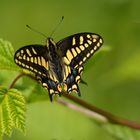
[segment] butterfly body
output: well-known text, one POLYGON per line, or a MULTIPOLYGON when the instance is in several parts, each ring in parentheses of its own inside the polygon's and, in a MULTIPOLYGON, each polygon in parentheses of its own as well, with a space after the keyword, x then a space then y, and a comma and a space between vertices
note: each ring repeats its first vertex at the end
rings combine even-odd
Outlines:
POLYGON ((64 63, 62 58, 58 51, 58 49, 54 41, 50 38, 47 39, 47 43, 46 47, 48 48, 47 53, 48 51, 48 69, 50 72, 50 77, 52 77, 52 80, 57 81, 60 83, 63 81, 64 69, 64 63))
POLYGON ((72 35, 63 39, 56 43, 54 42, 52 38, 47 38, 46 45, 30 45, 23 47, 16 51, 14 58, 16 64, 23 68, 28 70, 35 74, 36 79, 43 85, 43 87, 47 88, 50 96, 51 101, 54 94, 61 94, 62 90, 66 91, 67 93, 71 93, 72 91, 76 91, 80 96, 80 92, 78 84, 81 80, 81 74, 83 70, 83 66, 86 61, 100 48, 103 43, 103 39, 98 35, 94 33, 80 33, 78 34, 72 35))

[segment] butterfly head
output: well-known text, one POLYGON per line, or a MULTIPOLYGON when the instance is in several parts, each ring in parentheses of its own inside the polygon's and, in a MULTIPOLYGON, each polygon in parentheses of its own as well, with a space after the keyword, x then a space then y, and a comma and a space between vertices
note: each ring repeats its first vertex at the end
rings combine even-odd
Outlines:
POLYGON ((46 41, 46 46, 48 51, 48 55, 50 60, 54 59, 57 54, 56 53, 57 49, 56 44, 53 40, 52 38, 48 37, 46 41))
POLYGON ((56 46, 56 44, 53 40, 52 38, 48 37, 46 40, 46 45, 49 49, 50 46, 56 46))

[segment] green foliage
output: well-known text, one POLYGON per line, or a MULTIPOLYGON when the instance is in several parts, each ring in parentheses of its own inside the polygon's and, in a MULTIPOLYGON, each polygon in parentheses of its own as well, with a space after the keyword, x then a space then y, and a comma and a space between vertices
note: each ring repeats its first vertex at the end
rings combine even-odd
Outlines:
POLYGON ((11 70, 20 70, 20 68, 16 66, 16 63, 15 65, 14 60, 13 55, 14 57, 14 51, 13 47, 11 43, 2 39, 0 39, 0 69, 11 70))
POLYGON ((21 131, 25 132, 25 110, 26 112, 25 105, 25 100, 20 91, 19 91, 15 89, 9 89, 9 90, 5 88, 1 87, 0 88, 0 134, 1 136, 5 134, 6 134, 10 136, 12 132, 13 129, 16 128, 20 129, 21 131))
MULTIPOLYGON (((11 135, 13 129, 16 128, 22 131, 23 132, 25 132, 25 110, 26 112, 25 105, 25 100, 21 92, 16 89, 8 89, 1 87, 0 88, 0 137, 1 137, 5 134, 9 136, 11 135)), ((13 47, 10 42, 0 39, 0 69, 3 70, 10 70, 10 74, 11 72, 11 70, 16 71, 20 71, 21 69, 16 66, 14 62, 13 55, 14 57, 14 51, 13 47)), ((4 79, 9 78, 9 76, 7 77, 6 73, 4 78, 4 74, 3 77, 4 79)), ((0 83, 3 84, 4 86, 4 83, 0 83)))

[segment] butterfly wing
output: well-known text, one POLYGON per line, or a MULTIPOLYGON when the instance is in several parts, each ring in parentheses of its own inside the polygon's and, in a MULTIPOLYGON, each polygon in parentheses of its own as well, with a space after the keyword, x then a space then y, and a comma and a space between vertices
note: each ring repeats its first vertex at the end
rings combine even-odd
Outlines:
POLYGON ((67 37, 62 40, 61 40, 57 43, 58 49, 64 59, 64 62, 68 65, 73 68, 76 68, 83 65, 102 45, 103 44, 103 40, 101 36, 97 34, 93 33, 80 33, 67 37))
MULTIPOLYGON (((98 34, 90 33, 78 33, 80 34, 75 34, 71 36, 67 37, 62 40, 61 40, 56 44, 57 48, 57 52, 58 54, 62 59, 64 63, 64 75, 63 84, 66 85, 64 88, 66 87, 66 91, 69 93, 73 91, 77 91, 80 96, 80 91, 78 85, 81 79, 81 74, 83 70, 83 64, 101 47, 103 43, 103 39, 98 34)), ((49 68, 49 58, 48 53, 49 55, 49 51, 46 46, 38 45, 30 45, 23 47, 16 51, 14 58, 16 64, 23 68, 28 70, 36 74, 39 78, 38 80, 42 83, 43 87, 47 88, 49 92, 50 98, 52 101, 52 95, 55 94, 60 94, 60 89, 59 91, 58 83, 53 79, 55 78, 50 78, 49 73, 50 75, 49 68)))
POLYGON ((33 72, 34 73, 40 76, 47 76, 48 74, 48 60, 47 51, 48 53, 47 47, 40 45, 30 45, 23 47, 16 51, 14 58, 16 64, 23 68, 33 72))

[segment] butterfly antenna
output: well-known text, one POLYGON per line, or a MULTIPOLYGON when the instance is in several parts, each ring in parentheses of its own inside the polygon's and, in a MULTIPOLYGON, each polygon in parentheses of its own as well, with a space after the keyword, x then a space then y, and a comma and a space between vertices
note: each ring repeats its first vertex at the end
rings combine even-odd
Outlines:
POLYGON ((41 32, 40 32, 37 30, 28 25, 26 25, 27 28, 43 36, 46 38, 47 38, 47 36, 41 32))
POLYGON ((62 22, 64 18, 64 17, 63 15, 60 21, 56 26, 50 35, 51 38, 52 36, 58 28, 62 22))

